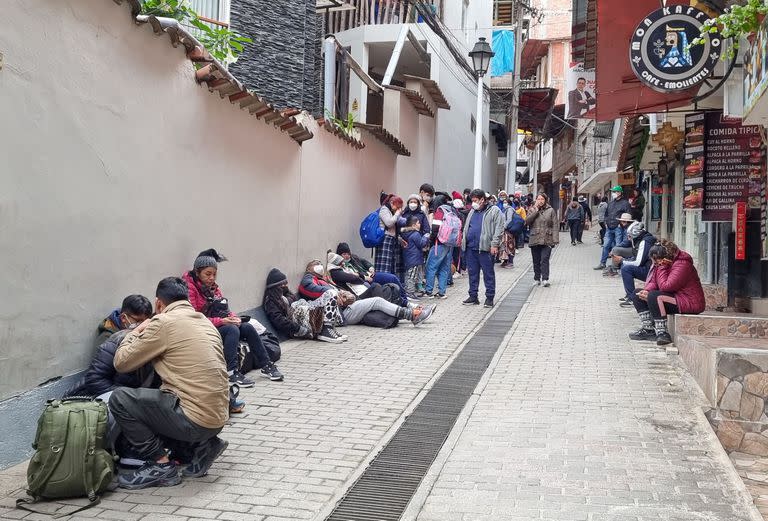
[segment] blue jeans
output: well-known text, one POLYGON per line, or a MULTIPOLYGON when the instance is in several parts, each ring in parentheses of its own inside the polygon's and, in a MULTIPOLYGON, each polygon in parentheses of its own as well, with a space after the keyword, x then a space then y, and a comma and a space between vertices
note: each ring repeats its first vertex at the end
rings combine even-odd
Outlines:
POLYGON ((635 293, 635 287, 634 280, 646 281, 650 268, 646 266, 636 266, 622 265, 620 271, 626 295, 628 298, 632 298, 635 293))
POLYGON ((441 244, 437 244, 430 248, 426 265, 426 286, 425 290, 429 295, 433 292, 435 277, 438 279, 438 293, 442 295, 446 294, 448 280, 451 274, 451 270, 453 247, 441 244))
POLYGON ((606 231, 603 249, 601 257, 600 264, 605 265, 610 253, 614 246, 621 244, 625 239, 626 230, 622 226, 618 226, 615 228, 608 228, 606 231))
POLYGON ((495 282, 494 259, 489 252, 471 249, 467 249, 465 253, 467 261, 467 268, 469 276, 469 298, 478 298, 480 273, 482 269, 485 290, 486 299, 493 299, 495 295, 495 282))
POLYGON ((400 280, 396 275, 388 273, 380 272, 376 272, 373 278, 373 282, 380 284, 396 284, 399 288, 402 306, 407 306, 408 300, 407 294, 400 280))

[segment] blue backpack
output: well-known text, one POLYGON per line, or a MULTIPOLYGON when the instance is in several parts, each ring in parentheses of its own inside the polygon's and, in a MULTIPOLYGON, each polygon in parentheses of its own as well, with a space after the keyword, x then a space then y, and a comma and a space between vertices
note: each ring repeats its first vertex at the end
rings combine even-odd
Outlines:
POLYGON ((525 226, 525 220, 516 212, 514 212, 513 216, 509 223, 506 226, 506 231, 514 235, 517 235, 523 231, 525 226))
POLYGON ((380 246, 383 241, 385 233, 384 229, 380 227, 379 210, 376 210, 365 217, 361 224, 359 229, 360 237, 365 248, 374 248, 380 246))

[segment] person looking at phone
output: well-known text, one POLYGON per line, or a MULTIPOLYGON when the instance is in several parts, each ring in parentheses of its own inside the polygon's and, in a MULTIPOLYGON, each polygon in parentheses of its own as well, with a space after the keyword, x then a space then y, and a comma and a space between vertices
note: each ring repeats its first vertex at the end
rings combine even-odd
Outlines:
POLYGON ((239 344, 241 339, 246 342, 255 360, 255 366, 260 369, 261 374, 273 381, 282 381, 284 377, 275 364, 271 362, 267 351, 258 333, 252 324, 243 320, 231 311, 227 301, 216 283, 218 263, 228 260, 214 249, 209 249, 200 253, 194 261, 193 269, 183 274, 182 278, 188 286, 190 302, 196 311, 204 314, 218 330, 222 338, 225 359, 230 383, 243 387, 252 387, 255 382, 240 372, 239 365, 239 344))

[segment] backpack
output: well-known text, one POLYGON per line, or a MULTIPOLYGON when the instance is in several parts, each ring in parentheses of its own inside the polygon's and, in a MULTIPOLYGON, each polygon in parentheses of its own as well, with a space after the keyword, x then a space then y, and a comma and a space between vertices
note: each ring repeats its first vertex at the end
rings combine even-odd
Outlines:
MULTIPOLYGON (((398 317, 393 317, 381 311, 370 311, 364 317, 361 323, 366 326, 385 329, 389 329, 397 326, 399 321, 398 317)), ((382 285, 376 284, 372 285, 369 295, 371 297, 377 296, 397 305, 401 306, 401 300, 399 287, 395 284, 389 283, 382 285)))
POLYGON ((379 211, 376 210, 365 217, 360 226, 359 232, 364 248, 374 248, 380 246, 384 239, 385 231, 380 225, 379 211))
POLYGON ((460 246, 462 241, 461 226, 461 221, 457 215, 446 205, 440 207, 443 211, 443 218, 438 230, 437 239, 439 243, 452 246, 460 246))
POLYGON ((59 513, 55 517, 67 516, 99 504, 100 500, 99 494, 105 491, 112 481, 115 471, 113 456, 107 450, 107 406, 103 401, 84 397, 71 397, 60 400, 49 400, 40 418, 33 447, 35 452, 29 463, 27 471, 27 492, 33 500, 23 498, 16 500, 17 508, 35 512, 25 505, 45 499, 88 497, 89 504, 67 514, 59 513))
POLYGON ((511 220, 507 224, 505 230, 514 235, 517 235, 523 231, 525 226, 525 221, 517 212, 513 212, 513 216, 511 220))

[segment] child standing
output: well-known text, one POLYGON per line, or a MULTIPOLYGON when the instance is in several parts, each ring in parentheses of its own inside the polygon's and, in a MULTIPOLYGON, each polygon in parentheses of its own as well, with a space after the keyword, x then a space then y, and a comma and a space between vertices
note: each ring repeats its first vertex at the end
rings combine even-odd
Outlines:
POLYGON ((418 216, 414 215, 409 217, 406 223, 406 227, 401 229, 401 244, 403 251, 403 263, 406 271, 405 280, 405 288, 408 298, 419 298, 424 295, 423 286, 423 281, 425 276, 424 267, 424 252, 429 242, 429 232, 422 233, 421 226, 421 222, 418 216))

